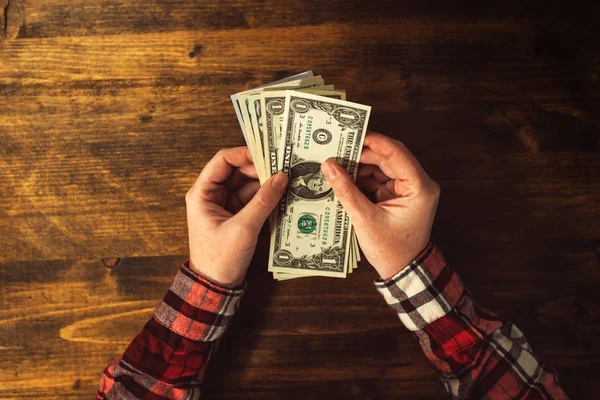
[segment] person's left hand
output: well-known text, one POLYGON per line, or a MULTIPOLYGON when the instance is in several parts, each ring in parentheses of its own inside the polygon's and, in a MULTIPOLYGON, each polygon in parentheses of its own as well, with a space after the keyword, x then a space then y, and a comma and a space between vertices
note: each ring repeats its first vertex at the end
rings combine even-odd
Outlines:
POLYGON ((190 249, 190 267, 193 271, 219 285, 231 288, 238 286, 242 283, 255 250, 259 233, 266 219, 279 201, 287 186, 288 176, 281 172, 267 180, 261 187, 257 179, 257 174, 247 146, 220 150, 206 165, 195 183, 186 195, 188 229, 190 249))

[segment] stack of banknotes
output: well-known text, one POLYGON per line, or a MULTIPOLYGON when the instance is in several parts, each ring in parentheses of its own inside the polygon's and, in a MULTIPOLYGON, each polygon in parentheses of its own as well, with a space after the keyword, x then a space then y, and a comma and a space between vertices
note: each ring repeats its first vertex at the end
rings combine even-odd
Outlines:
POLYGON ((269 220, 271 235, 268 271, 273 273, 274 279, 285 280, 310 276, 345 277, 355 269, 360 258, 358 244, 348 216, 321 171, 320 165, 330 158, 343 167, 355 180, 370 113, 370 107, 346 101, 346 91, 335 89, 333 85, 325 85, 321 76, 314 76, 312 70, 230 96, 246 142, 250 150, 261 184, 279 171, 287 173, 290 179, 288 188, 269 220))

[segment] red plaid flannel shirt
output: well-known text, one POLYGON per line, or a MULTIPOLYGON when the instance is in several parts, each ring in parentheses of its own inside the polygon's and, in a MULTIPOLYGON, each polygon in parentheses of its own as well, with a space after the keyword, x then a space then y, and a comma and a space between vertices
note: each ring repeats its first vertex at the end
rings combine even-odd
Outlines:
MULTIPOLYGON (((440 252, 431 243, 408 267, 389 279, 376 281, 375 286, 389 304, 398 314, 404 325, 416 335, 425 354, 439 373, 447 390, 453 399, 497 399, 501 398, 536 399, 563 399, 568 398, 558 385, 556 375, 538 362, 521 331, 510 322, 503 322, 499 317, 475 304, 454 271, 447 266, 440 252)), ((219 286, 193 273, 186 264, 182 267, 169 291, 151 319, 129 346, 124 355, 106 368, 96 399, 198 399, 206 365, 237 308, 244 289, 231 290, 219 286)))
POLYGON ((448 266, 439 250, 430 243, 425 250, 407 267, 389 279, 376 281, 375 285, 386 301, 398 314, 404 325, 415 334, 426 356, 438 372, 446 389, 453 399, 566 399, 566 395, 558 385, 556 374, 540 363, 533 353, 523 333, 512 323, 503 321, 499 317, 476 304, 456 273, 448 266))
POLYGON ((105 369, 96 399, 199 399, 203 377, 207 364, 237 309, 244 288, 228 289, 215 284, 199 276, 191 271, 187 262, 177 274, 174 281, 162 302, 156 309, 152 318, 130 344, 121 358, 116 360, 105 369))

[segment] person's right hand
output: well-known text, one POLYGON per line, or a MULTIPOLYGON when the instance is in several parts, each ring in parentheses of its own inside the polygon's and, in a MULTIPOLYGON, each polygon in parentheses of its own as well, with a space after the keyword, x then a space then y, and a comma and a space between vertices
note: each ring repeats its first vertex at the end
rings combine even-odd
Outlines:
POLYGON ((440 186, 428 176, 412 153, 402 143, 375 132, 368 132, 365 138, 358 173, 357 183, 363 190, 373 193, 376 203, 371 202, 361 191, 342 167, 332 161, 326 161, 321 167, 336 196, 343 205, 351 220, 360 245, 367 259, 383 279, 393 276, 412 262, 428 244, 440 193, 440 186))

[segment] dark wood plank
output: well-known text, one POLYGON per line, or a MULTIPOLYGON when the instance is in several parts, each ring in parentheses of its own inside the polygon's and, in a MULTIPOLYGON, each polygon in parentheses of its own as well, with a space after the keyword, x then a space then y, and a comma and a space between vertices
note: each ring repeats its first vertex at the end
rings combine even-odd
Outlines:
POLYGON ((302 2, 265 0, 260 2, 245 0, 227 0, 217 3, 198 0, 165 0, 161 1, 119 0, 87 2, 83 0, 28 0, 23 19, 19 25, 18 38, 66 36, 82 36, 116 34, 127 32, 145 33, 195 29, 251 29, 259 27, 290 27, 350 21, 376 23, 384 17, 395 17, 412 18, 451 17, 456 20, 475 17, 480 19, 493 18, 518 19, 535 24, 542 32, 559 33, 568 37, 576 36, 582 41, 590 44, 595 42, 592 35, 576 35, 597 29, 595 16, 599 5, 590 3, 576 7, 569 7, 560 1, 548 0, 534 0, 526 3, 516 0, 507 0, 500 3, 483 3, 473 2, 446 3, 435 0, 405 3, 400 6, 394 0, 380 0, 368 3, 358 0, 330 0, 327 5, 315 0, 309 0, 302 2))

